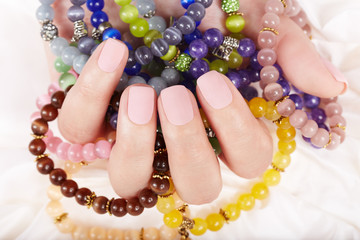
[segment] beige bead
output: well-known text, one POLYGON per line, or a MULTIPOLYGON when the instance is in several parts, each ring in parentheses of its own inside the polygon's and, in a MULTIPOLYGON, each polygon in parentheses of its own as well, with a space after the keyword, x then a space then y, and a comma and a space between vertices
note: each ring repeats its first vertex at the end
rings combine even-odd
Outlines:
POLYGON ((73 231, 72 234, 73 240, 88 240, 89 238, 89 228, 84 226, 76 226, 73 231))
POLYGON ((107 233, 107 240, 124 240, 124 231, 123 231, 119 229, 109 229, 107 233))
POLYGON ((46 207, 46 211, 49 216, 53 217, 57 217, 62 214, 64 210, 63 211, 63 207, 62 204, 58 201, 50 201, 46 207))
POLYGON ((80 172, 78 171, 82 168, 81 167, 80 163, 75 163, 70 161, 66 161, 65 164, 64 169, 67 173, 72 174, 76 174, 74 173, 80 172))
POLYGON ((177 229, 178 228, 170 228, 165 225, 161 226, 163 227, 160 227, 159 231, 160 235, 160 240, 172 240, 176 239, 178 234, 177 229))
POLYGON ((66 233, 70 233, 74 230, 75 226, 73 222, 70 218, 66 218, 60 222, 56 224, 57 227, 60 232, 66 234, 66 233))
POLYGON ((52 200, 60 200, 63 196, 60 190, 60 186, 50 185, 47 190, 47 196, 52 200))
POLYGON ((104 228, 100 227, 92 227, 89 232, 89 236, 91 240, 105 240, 107 237, 106 230, 104 228))
POLYGON ((144 229, 143 238, 145 240, 159 240, 160 238, 160 234, 158 229, 154 227, 149 227, 151 228, 146 228, 144 229))
POLYGON ((124 240, 141 240, 140 235, 140 231, 136 230, 126 230, 124 234, 124 240))

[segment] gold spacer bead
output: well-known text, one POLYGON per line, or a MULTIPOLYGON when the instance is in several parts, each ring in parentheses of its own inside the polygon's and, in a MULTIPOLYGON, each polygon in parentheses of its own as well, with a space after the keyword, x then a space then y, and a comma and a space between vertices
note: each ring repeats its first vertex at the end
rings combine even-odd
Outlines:
POLYGON ((170 194, 158 195, 158 197, 163 198, 167 198, 173 195, 172 193, 168 193, 170 194))
POLYGON ((164 153, 168 152, 167 151, 166 147, 165 149, 159 149, 154 151, 154 153, 155 155, 164 153))
POLYGON ((238 15, 239 16, 244 16, 244 13, 240 12, 231 12, 227 14, 229 15, 228 16, 238 15))
POLYGON ((273 121, 273 123, 277 124, 281 124, 282 120, 286 118, 283 116, 282 116, 278 119, 273 121))
POLYGON ((329 133, 329 140, 327 144, 323 146, 324 149, 328 147, 330 144, 332 140, 332 135, 330 131, 329 133))
POLYGON ((34 161, 35 162, 36 162, 40 159, 46 157, 50 156, 48 155, 50 154, 41 154, 43 155, 38 155, 34 161))
POLYGON ((86 200, 87 200, 86 204, 89 210, 92 206, 95 198, 96 198, 96 194, 93 192, 92 191, 91 195, 86 196, 86 200))
POLYGON ((284 0, 280 0, 284 7, 285 9, 287 6, 286 1, 284 0))
POLYGON ((310 34, 309 39, 312 40, 313 38, 312 34, 311 36, 310 34))
POLYGON ((106 204, 106 211, 111 217, 112 215, 112 213, 110 211, 110 206, 112 202, 114 199, 113 197, 112 199, 108 200, 108 202, 106 204))
POLYGON ((228 223, 229 223, 230 218, 228 216, 226 213, 226 211, 225 211, 221 208, 220 207, 219 214, 223 216, 227 224, 228 223))
POLYGON ((35 139, 40 139, 47 138, 47 136, 45 135, 39 135, 31 134, 31 136, 35 139))
POLYGON ((285 170, 277 167, 274 163, 271 163, 271 167, 275 170, 279 172, 285 172, 285 170))
POLYGON ((343 130, 344 132, 346 130, 346 126, 344 126, 339 123, 334 126, 337 127, 343 130))
POLYGON ((289 98, 289 96, 285 96, 283 97, 277 101, 275 102, 275 106, 278 107, 280 103, 281 103, 285 100, 289 98))
POLYGON ((266 31, 270 31, 277 35, 279 35, 279 33, 276 29, 267 27, 263 28, 261 31, 260 29, 260 33, 266 31))
POLYGON ((88 166, 89 164, 85 161, 81 161, 80 164, 80 166, 88 166))
POLYGON ((177 210, 181 213, 184 214, 185 213, 187 208, 188 208, 189 205, 185 203, 183 205, 176 209, 177 210))
POLYGON ((177 48, 177 53, 175 57, 168 62, 171 63, 175 62, 180 55, 181 51, 177 48))
POLYGON ((168 175, 164 175, 156 173, 154 173, 152 177, 153 178, 158 178, 162 180, 162 179, 166 179, 170 180, 170 177, 168 175))
POLYGON ((56 224, 60 223, 68 217, 68 213, 62 213, 62 214, 54 218, 54 223, 56 224))

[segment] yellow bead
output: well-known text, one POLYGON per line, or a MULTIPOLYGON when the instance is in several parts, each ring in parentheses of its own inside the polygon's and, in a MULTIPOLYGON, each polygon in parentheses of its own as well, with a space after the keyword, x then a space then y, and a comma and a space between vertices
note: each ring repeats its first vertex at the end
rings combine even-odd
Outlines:
POLYGON ((285 129, 278 128, 276 132, 277 136, 278 136, 279 140, 286 142, 292 141, 294 139, 296 135, 296 131, 294 127, 289 127, 291 128, 285 129))
POLYGON ((229 31, 233 33, 237 33, 241 31, 245 26, 245 21, 243 17, 235 14, 236 15, 234 15, 227 17, 226 22, 226 27, 229 31))
POLYGON ((289 155, 285 154, 282 153, 278 151, 274 156, 273 159, 273 163, 276 167, 280 169, 284 169, 289 166, 289 165, 291 162, 291 157, 289 155))
POLYGON ((231 32, 230 37, 240 40, 246 37, 245 36, 245 35, 241 33, 232 33, 231 32))
POLYGON ((220 73, 225 74, 228 72, 228 63, 226 61, 219 59, 215 59, 217 60, 212 61, 209 66, 210 68, 210 70, 214 70, 220 73))
POLYGON ((149 29, 149 25, 147 21, 146 20, 141 18, 137 18, 137 19, 130 23, 130 32, 131 32, 133 36, 140 38, 140 37, 144 37, 146 33, 147 33, 149 29))
POLYGON ((267 103, 264 99, 259 97, 255 97, 249 101, 249 106, 250 110, 255 117, 258 118, 262 117, 264 116, 267 109, 267 103))
POLYGON ((243 59, 241 55, 236 51, 238 50, 233 50, 230 55, 229 57, 228 66, 228 67, 232 69, 236 69, 240 67, 243 61, 243 59))
POLYGON ((201 108, 199 109, 202 120, 205 128, 210 128, 210 125, 203 109, 201 108))
POLYGON ((121 20, 126 23, 131 23, 138 19, 138 15, 139 15, 138 11, 136 7, 130 4, 124 6, 120 9, 119 14, 121 20))
POLYGON ((267 104, 267 109, 265 114, 265 118, 271 121, 274 121, 280 118, 282 116, 278 113, 277 108, 275 105, 275 102, 273 101, 268 101, 267 104))
POLYGON ((287 129, 293 126, 291 126, 291 125, 288 117, 285 118, 283 118, 278 124, 278 122, 276 123, 278 127, 283 129, 287 129))
POLYGON ((154 29, 152 29, 148 31, 145 35, 143 39, 145 45, 150 48, 151 47, 151 43, 156 39, 162 38, 162 34, 158 31, 154 29))
POLYGON ((161 60, 169 61, 173 59, 176 55, 177 54, 177 50, 176 46, 172 45, 170 45, 169 48, 168 52, 163 56, 159 58, 163 59, 161 60))
POLYGON ((281 153, 286 154, 290 154, 295 151, 296 147, 296 143, 295 140, 293 140, 289 142, 279 141, 278 144, 278 148, 281 153))
POLYGON ((224 217, 221 214, 215 213, 211 214, 209 214, 206 219, 207 224, 207 228, 212 231, 216 231, 220 230, 223 226, 225 222, 225 221, 224 217))
POLYGON ((204 219, 200 218, 195 218, 193 219, 194 221, 194 227, 189 231, 194 235, 199 236, 204 234, 207 230, 207 223, 204 219))
POLYGON ((237 220, 240 216, 241 209, 240 208, 239 204, 229 203, 222 209, 225 211, 226 215, 229 219, 229 221, 233 221, 237 220))
POLYGON ((170 183, 169 190, 163 195, 167 196, 173 194, 175 190, 175 187, 171 178, 169 180, 169 185, 170 183))
POLYGON ((130 4, 131 0, 114 0, 115 2, 116 3, 121 6, 127 5, 130 4))
POLYGON ((167 197, 158 197, 158 200, 156 206, 159 211, 160 212, 164 214, 165 214, 169 213, 175 209, 175 201, 173 197, 171 196, 167 197))
POLYGON ((257 183, 252 187, 251 194, 257 199, 262 200, 267 198, 269 194, 269 191, 267 185, 263 183, 257 183))
POLYGON ((163 220, 165 225, 171 228, 175 228, 180 226, 183 220, 182 214, 179 211, 175 209, 168 213, 164 215, 163 220))
POLYGON ((239 196, 238 203, 241 209, 247 211, 251 210, 255 205, 255 197, 250 194, 246 193, 239 196))
POLYGON ((263 175, 263 179, 264 183, 268 186, 274 186, 278 184, 279 184, 280 180, 281 180, 281 176, 279 172, 274 169, 267 169, 263 175))

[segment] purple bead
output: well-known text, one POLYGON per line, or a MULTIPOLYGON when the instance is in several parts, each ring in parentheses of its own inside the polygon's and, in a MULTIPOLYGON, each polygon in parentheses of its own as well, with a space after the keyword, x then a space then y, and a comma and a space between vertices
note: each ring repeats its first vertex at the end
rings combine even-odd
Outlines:
POLYGON ((296 109, 302 109, 303 107, 303 101, 301 97, 297 94, 293 94, 289 95, 290 99, 294 102, 296 109))
POLYGON ((116 111, 115 113, 113 113, 111 117, 109 122, 111 127, 115 130, 116 130, 117 126, 117 122, 118 114, 116 111))
POLYGON ((107 111, 105 117, 105 119, 109 124, 111 117, 115 111, 113 107, 110 105, 108 105, 107 111))
POLYGON ((303 140, 308 143, 311 143, 311 138, 309 138, 302 136, 303 140))
POLYGON ((219 47, 222 43, 224 38, 223 34, 219 30, 215 28, 211 28, 211 29, 206 30, 203 36, 204 43, 205 42, 208 46, 210 48, 214 48, 219 47))
POLYGON ((129 53, 127 61, 126 68, 130 68, 135 65, 137 61, 136 62, 135 55, 135 51, 131 50, 129 50, 129 53))
POLYGON ((199 2, 200 3, 206 8, 210 6, 212 4, 213 0, 195 0, 195 2, 199 2))
POLYGON ((170 45, 178 45, 182 40, 182 34, 180 30, 174 27, 168 27, 163 33, 163 37, 166 42, 170 45))
POLYGON ((86 0, 71 0, 71 3, 74 5, 80 6, 86 3, 88 1, 86 0))
POLYGON ((250 86, 246 87, 248 88, 242 89, 240 91, 241 95, 242 93, 243 98, 244 98, 248 101, 249 101, 254 98, 257 97, 258 97, 258 93, 256 89, 254 87, 250 86))
POLYGON ((280 76, 283 75, 283 71, 280 65, 276 63, 272 66, 276 67, 279 72, 280 76))
POLYGON ((108 16, 105 12, 101 11, 98 11, 94 12, 91 16, 91 23, 93 26, 93 27, 97 28, 100 24, 104 22, 108 22, 108 16))
POLYGON ((304 93, 303 98, 304 99, 304 103, 305 107, 310 108, 312 109, 317 107, 318 106, 320 102, 320 98, 309 94, 304 93))
POLYGON ((231 71, 229 71, 226 75, 231 81, 238 90, 240 86, 240 76, 237 72, 231 71))
POLYGON ((243 57, 248 57, 252 56, 255 52, 256 50, 256 46, 254 42, 250 39, 248 38, 244 38, 240 40, 238 49, 237 50, 239 54, 243 57))
POLYGON ((289 83, 285 80, 281 80, 277 81, 278 85, 279 83, 283 89, 283 96, 285 96, 289 95, 290 91, 290 87, 289 83))
POLYGON ((192 17, 195 21, 201 21, 205 15, 205 7, 200 3, 193 3, 187 8, 187 12, 186 12, 188 16, 192 17))
POLYGON ((260 73, 260 71, 251 69, 248 69, 248 74, 251 82, 257 82, 261 80, 260 73))
POLYGON ((85 15, 85 12, 83 8, 79 6, 75 6, 75 5, 69 8, 67 12, 67 16, 70 21, 75 22, 81 20, 83 20, 85 15))
POLYGON ((296 93, 303 94, 304 92, 300 90, 293 85, 292 86, 293 89, 296 93))
POLYGON ((196 28, 191 34, 188 34, 184 35, 184 39, 187 44, 189 44, 193 41, 198 39, 202 39, 202 34, 200 30, 196 28))
POLYGON ((204 41, 200 39, 198 39, 193 41, 192 41, 189 46, 189 52, 191 57, 200 59, 205 57, 208 53, 208 48, 204 41))
POLYGON ((236 73, 238 73, 240 77, 240 84, 239 89, 243 89, 247 88, 250 84, 251 83, 250 78, 247 71, 245 70, 240 70, 236 73))
POLYGON ((258 52, 257 50, 250 58, 250 66, 255 70, 259 70, 259 71, 263 68, 259 63, 257 58, 258 52))
POLYGON ((319 124, 324 123, 325 123, 326 119, 326 115, 324 110, 320 108, 314 108, 313 110, 312 108, 311 114, 311 118, 319 124))
POLYGON ((198 78, 209 71, 209 67, 208 63, 204 60, 200 59, 196 59, 198 60, 195 60, 191 63, 189 71, 193 78, 196 79, 198 78))
POLYGON ((318 123, 318 127, 321 128, 326 129, 324 130, 330 131, 330 130, 326 124, 324 123, 318 123))
POLYGON ((93 12, 100 11, 104 8, 104 0, 87 0, 87 8, 91 11, 93 12))
POLYGON ((184 15, 177 20, 176 24, 176 28, 180 30, 183 35, 187 34, 191 34, 195 29, 196 28, 196 24, 194 20, 191 17, 187 16, 184 15))
POLYGON ((79 40, 78 44, 78 48, 80 51, 80 52, 85 54, 90 55, 91 53, 92 48, 96 45, 95 41, 90 37, 83 37, 79 40))

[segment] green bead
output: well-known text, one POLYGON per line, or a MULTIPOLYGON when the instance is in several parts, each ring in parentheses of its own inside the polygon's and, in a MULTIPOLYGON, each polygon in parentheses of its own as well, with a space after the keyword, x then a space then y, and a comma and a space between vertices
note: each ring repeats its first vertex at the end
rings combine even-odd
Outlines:
POLYGON ((63 62, 61 57, 58 57, 54 62, 54 66, 57 72, 62 73, 68 72, 71 68, 71 66, 67 65, 63 62))
POLYGON ((229 16, 226 20, 226 27, 229 31, 233 33, 237 33, 241 31, 242 31, 245 26, 245 21, 243 17, 239 15, 231 15, 233 16, 229 16))
POLYGON ((213 138, 208 138, 216 155, 218 155, 222 152, 219 141, 218 140, 216 137, 211 137, 213 138))
POLYGON ((148 47, 150 48, 151 46, 151 44, 155 39, 162 38, 162 34, 158 31, 154 29, 150 30, 145 34, 143 41, 144 39, 144 44, 148 47))
POLYGON ((241 55, 235 50, 233 50, 230 55, 229 57, 228 66, 228 67, 232 69, 236 69, 240 67, 243 61, 243 59, 241 55))
POLYGON ((72 42, 68 45, 70 46, 77 47, 78 45, 78 43, 76 42, 72 42))
POLYGON ((225 74, 228 72, 228 65, 226 61, 219 59, 217 59, 213 61, 210 64, 210 70, 214 70, 220 73, 225 74))
POLYGON ((144 37, 147 32, 148 32, 149 28, 148 22, 144 19, 140 18, 137 18, 134 22, 130 23, 130 32, 131 32, 133 36, 138 37, 144 37))
POLYGON ((223 11, 227 13, 237 12, 238 11, 240 6, 239 4, 239 0, 222 0, 221 6, 223 11))
POLYGON ((246 37, 243 33, 231 33, 229 36, 236 39, 240 40, 246 37))
POLYGON ((131 23, 135 21, 138 17, 138 11, 136 7, 130 4, 123 6, 120 10, 119 15, 121 20, 126 23, 131 23))
POLYGON ((161 61, 152 60, 150 63, 145 66, 144 66, 148 73, 153 76, 160 76, 162 71, 164 70, 165 66, 163 62, 161 61))
POLYGON ((173 45, 170 45, 169 48, 168 52, 163 56, 161 57, 160 58, 165 61, 169 61, 173 59, 176 56, 177 52, 177 47, 173 45))
POLYGON ((127 5, 131 3, 131 0, 114 0, 116 4, 117 4, 121 6, 127 5))
POLYGON ((175 67, 178 71, 185 72, 189 70, 192 59, 188 54, 183 53, 179 55, 179 56, 175 62, 175 67))
POLYGON ((76 77, 72 74, 68 73, 63 73, 60 77, 58 81, 59 81, 59 85, 61 88, 61 89, 65 90, 68 86, 73 85, 74 85, 76 81, 76 77))

